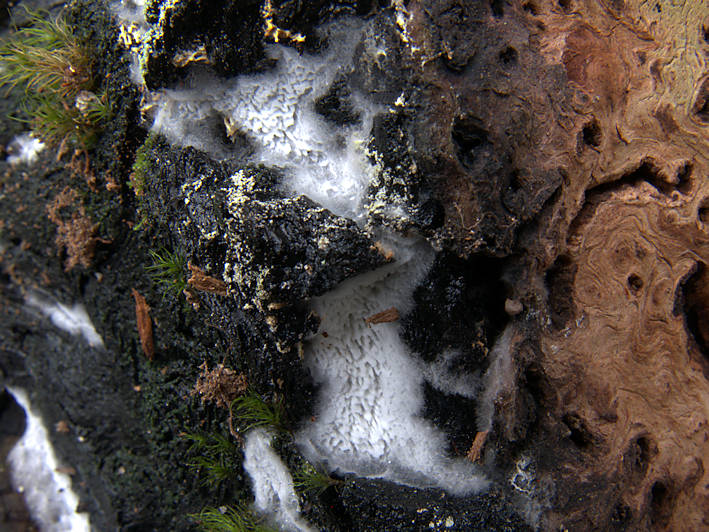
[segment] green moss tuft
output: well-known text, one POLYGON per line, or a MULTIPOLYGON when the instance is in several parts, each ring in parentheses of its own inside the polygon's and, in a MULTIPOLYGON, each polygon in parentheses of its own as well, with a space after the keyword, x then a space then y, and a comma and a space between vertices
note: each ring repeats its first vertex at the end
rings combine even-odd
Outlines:
POLYGON ((209 532, 272 532, 272 529, 263 525, 261 519, 257 517, 244 505, 238 505, 234 508, 225 506, 218 509, 210 507, 204 508, 200 514, 192 516, 202 531, 209 532))
POLYGON ((145 268, 155 284, 163 291, 163 298, 169 294, 179 297, 188 286, 186 279, 186 268, 187 266, 185 257, 177 252, 171 252, 163 248, 160 252, 148 250, 153 263, 145 268))
POLYGON ((235 478, 238 474, 241 467, 241 449, 227 436, 217 433, 197 433, 187 432, 180 435, 186 440, 191 442, 189 452, 198 453, 197 457, 186 464, 198 470, 204 475, 203 485, 214 488, 228 480, 235 478))
POLYGON ((74 35, 70 27, 60 17, 53 17, 46 11, 34 11, 27 9, 30 25, 17 29, 9 38, 0 42, 0 85, 9 88, 24 87, 24 110, 30 118, 24 120, 29 123, 36 136, 45 142, 56 145, 69 145, 81 150, 88 150, 94 145, 99 133, 114 115, 113 108, 105 92, 96 91, 97 84, 91 65, 91 60, 86 49, 74 35))
POLYGON ((329 488, 342 484, 342 481, 334 479, 316 468, 308 462, 304 462, 300 469, 294 473, 294 485, 297 490, 303 493, 310 493, 319 495, 329 488))
POLYGON ((247 394, 234 400, 231 404, 231 411, 234 417, 243 427, 245 431, 260 427, 269 427, 283 432, 287 431, 287 425, 285 419, 285 409, 282 401, 278 400, 270 402, 265 401, 259 394, 252 390, 247 394))
POLYGON ((156 145, 157 134, 150 133, 141 147, 137 150, 130 177, 129 185, 133 190, 136 196, 141 197, 145 191, 145 183, 152 163, 151 150, 156 145))

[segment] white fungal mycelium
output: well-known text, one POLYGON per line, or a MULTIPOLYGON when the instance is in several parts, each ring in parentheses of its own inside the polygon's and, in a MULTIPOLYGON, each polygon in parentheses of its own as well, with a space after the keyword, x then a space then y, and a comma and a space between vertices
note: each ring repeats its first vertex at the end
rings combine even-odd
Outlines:
MULTIPOLYGON (((487 483, 467 460, 454 460, 445 456, 445 434, 421 417, 424 379, 436 365, 427 366, 410 353, 400 336, 399 322, 369 324, 363 319, 393 306, 402 314, 411 309, 413 291, 432 263, 433 252, 424 241, 400 239, 389 243, 398 255, 395 263, 347 281, 331 292, 314 300, 313 307, 322 320, 320 334, 310 341, 306 350, 306 362, 316 381, 322 385, 320 403, 313 422, 307 422, 296 438, 307 458, 342 473, 354 473, 360 476, 379 477, 414 486, 439 486, 457 495, 483 489, 487 483)), ((430 379, 431 384, 452 392, 461 382, 447 373, 439 362, 438 368, 441 373, 430 379)))
POLYGON ((73 335, 81 335, 90 346, 95 347, 103 346, 103 342, 100 336, 96 331, 88 315, 84 306, 80 304, 74 304, 71 308, 63 304, 45 299, 36 294, 30 294, 26 299, 26 304, 31 307, 37 309, 44 315, 49 318, 56 327, 73 335))
MULTIPOLYGON (((304 422, 295 439, 306 458, 333 471, 389 480, 414 486, 438 486, 458 495, 483 490, 488 483, 469 461, 447 457, 444 433, 422 417, 424 381, 448 393, 474 397, 480 392, 480 375, 452 375, 447 364, 453 353, 442 353, 435 362, 427 364, 411 353, 400 337, 401 329, 399 322, 368 324, 363 319, 394 306, 402 316, 413 306, 413 291, 429 270, 435 253, 422 238, 396 236, 383 229, 377 238, 394 252, 394 263, 344 282, 334 290, 312 301, 312 308, 321 318, 320 331, 305 344, 305 363, 321 388, 314 419, 304 422)), ((151 93, 155 116, 152 128, 179 146, 192 146, 219 158, 229 158, 229 151, 215 133, 216 125, 229 135, 246 138, 254 150, 250 161, 280 168, 285 176, 284 191, 292 195, 305 194, 337 215, 348 217, 364 227, 367 217, 365 201, 368 186, 375 171, 364 150, 375 114, 384 110, 366 101, 366 95, 353 94, 353 102, 362 120, 356 125, 335 127, 315 112, 314 103, 339 76, 348 74, 355 48, 365 29, 364 21, 340 21, 322 30, 329 36, 327 49, 314 55, 273 44, 266 49, 277 65, 268 71, 225 80, 196 65, 178 86, 151 93)), ((256 508, 273 516, 285 530, 307 530, 307 526, 298 519, 298 504, 288 472, 270 446, 268 433, 254 431, 246 438, 245 467, 253 482, 256 508)), ((484 380, 494 381, 490 373, 484 380)))
POLYGON ((6 388, 24 410, 26 415, 26 428, 24 434, 7 456, 13 488, 22 493, 32 517, 42 532, 88 532, 90 528, 88 514, 77 512, 78 498, 72 490, 70 476, 62 470, 50 443, 47 431, 41 419, 34 411, 24 390, 16 388, 6 388))
POLYGON ((306 532, 312 530, 300 517, 300 505, 289 470, 283 463, 271 446, 272 435, 265 429, 258 428, 247 433, 244 450, 244 467, 250 476, 252 481, 256 509, 261 513, 272 516, 282 530, 306 532))

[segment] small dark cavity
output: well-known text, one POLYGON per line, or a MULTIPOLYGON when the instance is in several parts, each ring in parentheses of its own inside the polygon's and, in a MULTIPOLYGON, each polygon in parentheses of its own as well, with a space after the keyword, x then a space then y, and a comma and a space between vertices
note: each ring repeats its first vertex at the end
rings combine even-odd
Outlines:
POLYGON ((500 52, 499 56, 500 60, 503 64, 507 64, 516 63, 517 61, 518 54, 515 48, 509 46, 500 52))
POLYGON ((698 210, 698 216, 699 220, 703 223, 709 223, 709 199, 703 202, 700 206, 698 210))
POLYGON ((628 287, 630 291, 633 295, 637 295, 642 288, 644 283, 640 277, 636 274, 632 274, 627 278, 628 287))
POLYGON ((709 271, 704 263, 699 263, 696 269, 680 286, 677 307, 681 308, 685 319, 686 328, 700 349, 706 359, 709 360, 709 287, 709 271))
POLYGON ((655 448, 649 436, 645 435, 641 435, 631 442, 623 457, 623 464, 629 468, 631 473, 637 476, 644 476, 648 468, 650 460, 655 453, 655 448))
POLYGON ((656 481, 652 486, 650 492, 650 522, 659 528, 667 525, 672 514, 673 498, 671 490, 666 484, 661 481, 656 481))
POLYGON ((518 169, 513 169, 509 176, 508 185, 512 191, 518 191, 523 185, 523 179, 518 169))
POLYGON ((331 86, 326 93, 315 101, 315 108, 316 112, 332 123, 340 125, 354 124, 360 122, 361 117, 359 112, 353 106, 351 100, 351 95, 345 79, 337 79, 331 86))
POLYGON ((677 188, 682 194, 686 194, 691 190, 692 180, 693 166, 691 162, 685 162, 678 170, 676 175, 677 179, 677 188))
POLYGON ((459 160, 463 166, 469 169, 473 167, 476 157, 476 152, 480 147, 488 142, 488 133, 482 126, 482 121, 472 116, 464 116, 456 119, 453 124, 451 132, 452 139, 456 146, 457 155, 459 160))
POLYGON ((709 44, 709 23, 705 23, 700 30, 704 41, 709 44))
POLYGON ((641 66, 645 64, 647 60, 647 54, 643 51, 638 51, 636 54, 638 61, 641 66))
POLYGON ((524 381, 526 388, 537 403, 541 403, 543 401, 546 388, 546 381, 543 369, 540 365, 534 363, 525 369, 524 376, 524 381))
POLYGON ((558 0, 558 4, 564 11, 568 11, 570 9, 572 2, 572 0, 558 0))
POLYGON ((490 0, 490 6, 493 16, 497 18, 500 18, 504 16, 504 0, 490 0))
POLYGON ((579 449, 588 449, 593 444, 594 438, 585 421, 576 413, 567 413, 562 417, 562 421, 570 431, 569 438, 579 449))
POLYGON ((522 6, 523 10, 527 11, 529 13, 534 16, 538 15, 538 7, 532 2, 525 2, 522 6))
POLYGON ((593 118, 593 120, 585 125, 582 130, 582 139, 584 144, 596 147, 600 146, 602 138, 602 134, 600 126, 597 120, 593 118))

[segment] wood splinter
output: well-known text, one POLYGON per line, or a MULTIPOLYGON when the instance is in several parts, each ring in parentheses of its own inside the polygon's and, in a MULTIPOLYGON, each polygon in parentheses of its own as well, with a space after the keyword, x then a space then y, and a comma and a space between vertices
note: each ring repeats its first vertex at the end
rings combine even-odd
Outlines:
POLYGON ((481 458, 482 450, 488 437, 489 431, 479 431, 476 435, 469 451, 466 456, 470 461, 474 463, 479 462, 480 458, 481 458))
POLYGON ((393 322, 398 320, 400 316, 398 311, 396 306, 375 314, 363 320, 369 325, 376 324, 393 322))
POLYGON ((147 358, 152 362, 155 353, 153 335, 152 323, 149 313, 150 309, 144 297, 138 293, 136 289, 132 287, 131 291, 135 301, 136 307, 136 315, 137 327, 143 351, 147 358))
POLYGON ((187 281, 189 285, 195 289, 223 296, 227 296, 227 286, 225 282, 210 276, 206 275, 204 271, 191 263, 188 263, 188 267, 192 275, 187 281))

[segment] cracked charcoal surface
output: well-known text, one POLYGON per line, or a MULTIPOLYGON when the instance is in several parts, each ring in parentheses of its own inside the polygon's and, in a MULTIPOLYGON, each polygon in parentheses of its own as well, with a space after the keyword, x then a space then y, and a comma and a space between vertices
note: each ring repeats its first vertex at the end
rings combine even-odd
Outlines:
POLYGON ((287 198, 277 191, 281 176, 276 172, 262 167, 230 168, 230 164, 215 162, 192 149, 183 150, 168 148, 161 143, 151 154, 157 164, 147 184, 148 189, 155 192, 148 201, 156 219, 166 226, 172 234, 181 236, 186 255, 211 275, 226 280, 232 294, 237 294, 241 306, 249 304, 263 313, 276 317, 278 324, 276 334, 284 346, 291 345, 305 334, 307 313, 293 312, 291 307, 304 304, 309 298, 322 294, 349 277, 384 264, 385 260, 373 247, 373 241, 351 221, 334 215, 303 196, 287 198))

